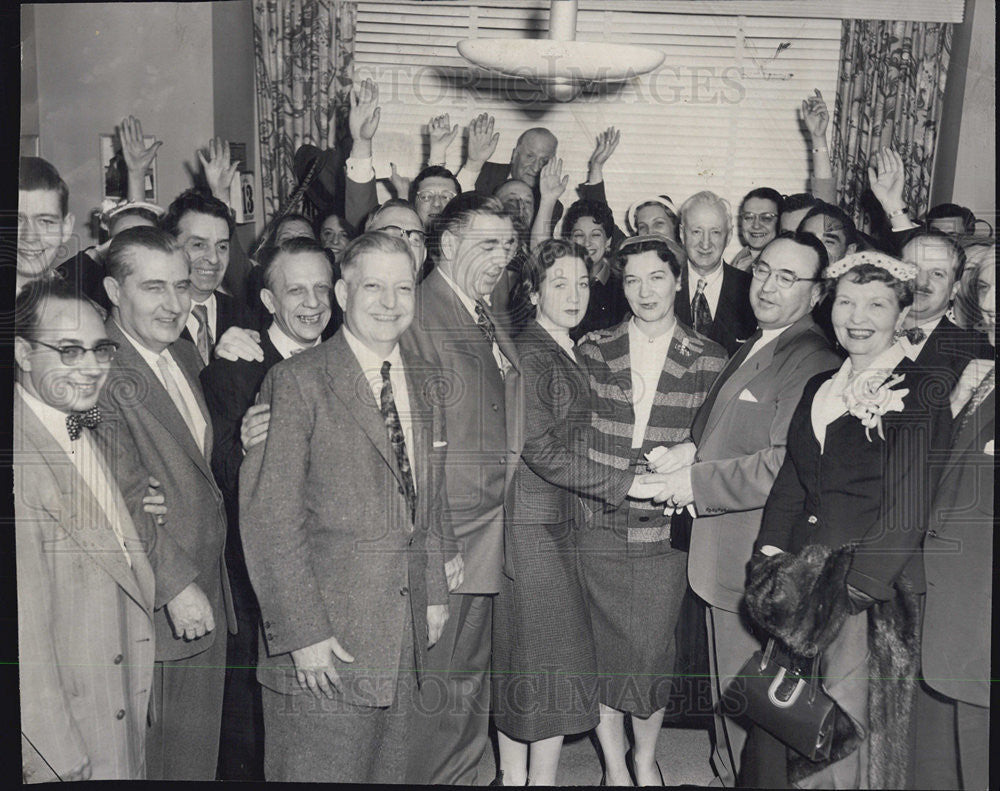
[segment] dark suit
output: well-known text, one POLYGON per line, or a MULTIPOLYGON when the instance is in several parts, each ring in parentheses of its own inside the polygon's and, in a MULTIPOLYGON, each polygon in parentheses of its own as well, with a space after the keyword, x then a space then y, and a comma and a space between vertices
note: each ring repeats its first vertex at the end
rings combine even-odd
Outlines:
POLYGON ((268 370, 283 359, 265 331, 260 334, 264 361, 215 359, 201 371, 200 378, 212 422, 214 437, 211 466, 225 501, 228 523, 225 556, 238 624, 238 633, 229 635, 219 766, 219 780, 263 781, 263 729, 260 688, 256 680, 257 651, 260 611, 248 575, 240 538, 238 486, 243 454, 240 432, 243 415, 253 403, 268 370))
MULTIPOLYGON (((749 291, 752 279, 751 273, 742 271, 723 263, 723 274, 720 295, 711 326, 707 331, 702 330, 702 334, 722 345, 731 356, 750 335, 755 331, 757 324, 749 299, 749 291)), ((688 289, 688 266, 683 266, 681 276, 682 286, 675 299, 675 312, 678 319, 688 326, 693 326, 691 311, 691 301, 694 295, 694 288, 688 289)))
POLYGON ((938 325, 929 335, 915 361, 916 365, 942 380, 942 386, 946 385, 949 390, 954 387, 969 361, 973 359, 993 359, 996 352, 982 333, 972 329, 964 329, 957 326, 946 317, 942 317, 938 325))
POLYGON ((427 666, 427 604, 446 604, 447 592, 439 543, 441 465, 444 437, 440 410, 427 401, 428 364, 404 351, 403 360, 412 419, 416 521, 411 521, 401 473, 380 411, 342 329, 329 341, 274 366, 261 385, 261 400, 272 404, 268 439, 249 450, 240 472, 241 530, 248 569, 262 610, 264 631, 258 678, 264 686, 265 772, 269 781, 403 782, 413 673, 427 666), (343 687, 333 702, 302 697, 290 653, 334 636, 355 659, 352 665, 335 660, 343 687))
MULTIPOLYGON (((501 326, 496 325, 497 343, 513 367, 503 379, 488 340, 437 268, 418 285, 415 319, 402 340, 403 348, 425 359, 438 370, 434 379, 442 399, 449 436, 446 469, 447 530, 452 530, 465 564, 464 583, 450 596, 450 617, 443 636, 430 653, 432 667, 452 670, 426 686, 415 732, 419 733, 407 782, 420 783, 472 784, 487 743, 491 614, 491 596, 499 591, 503 553, 504 495, 516 462, 516 430, 508 421, 507 401, 518 381, 517 352, 501 326)), ((453 556, 455 544, 446 545, 446 557, 453 556)))
POLYGON ((963 415, 959 414, 953 441, 932 507, 923 551, 927 590, 922 637, 922 670, 925 683, 944 698, 951 709, 949 716, 918 718, 916 787, 946 787, 939 783, 941 766, 960 767, 960 776, 950 778, 961 782, 951 787, 980 788, 988 787, 989 755, 988 727, 991 686, 991 640, 990 627, 993 575, 995 396, 995 389, 962 426, 963 415))
MULTIPOLYGON (((179 339, 169 349, 184 375, 207 422, 206 454, 202 453, 162 383, 112 318, 106 322, 108 337, 119 344, 119 350, 98 404, 125 429, 138 449, 144 470, 161 482, 170 515, 150 539, 150 560, 156 576, 155 617, 157 661, 153 695, 155 721, 147 743, 148 778, 210 780, 215 778, 224 680, 225 640, 216 635, 226 627, 236 628, 222 554, 227 530, 223 499, 207 460, 211 453, 211 422, 198 379, 202 361, 192 343, 179 339), (193 641, 175 638, 164 606, 192 582, 198 585, 211 603, 216 629, 193 641)), ((117 467, 116 476, 133 472, 117 467)))
POLYGON ((110 312, 111 304, 103 285, 103 281, 106 274, 104 266, 85 251, 81 250, 77 255, 56 266, 56 271, 79 292, 98 304, 106 311, 110 312))

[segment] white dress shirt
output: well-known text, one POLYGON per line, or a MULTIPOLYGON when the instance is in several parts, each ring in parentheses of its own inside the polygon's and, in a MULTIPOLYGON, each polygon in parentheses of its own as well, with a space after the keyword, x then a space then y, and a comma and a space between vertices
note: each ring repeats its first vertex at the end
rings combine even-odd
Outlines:
POLYGON ((207 299, 200 303, 192 300, 192 310, 189 314, 186 321, 185 326, 194 342, 197 343, 198 332, 200 325, 194 314, 193 307, 197 304, 201 304, 205 305, 207 313, 208 325, 213 345, 218 342, 217 325, 217 300, 214 291, 207 299))
POLYGON ((275 348, 281 355, 283 359, 287 359, 293 355, 305 349, 319 345, 322 339, 318 338, 312 343, 308 345, 303 345, 286 335, 274 321, 267 329, 268 336, 275 348))
MULTIPOLYGON (((102 455, 90 436, 89 430, 84 428, 76 440, 70 440, 66 422, 67 414, 35 397, 19 384, 15 383, 16 388, 28 406, 55 439, 91 492, 107 518, 130 567, 132 563, 125 545, 123 518, 129 518, 127 511, 123 514, 123 504, 117 487, 105 473, 102 455)), ((92 529, 94 525, 82 524, 83 528, 92 529)))
MULTIPOLYGON (((887 378, 907 354, 901 343, 893 343, 890 347, 877 356, 863 371, 855 372, 851 358, 847 359, 833 377, 822 383, 817 391, 812 404, 810 416, 813 430, 822 452, 824 448, 826 427, 848 412, 845 396, 857 373, 877 370, 887 378)), ((904 388, 908 385, 904 383, 896 387, 904 388)))
POLYGON ((384 357, 372 351, 366 346, 344 325, 343 329, 347 343, 358 361, 371 389, 376 409, 380 409, 383 385, 381 374, 382 364, 387 361, 390 363, 389 377, 395 404, 403 432, 407 455, 415 479, 415 473, 412 424, 412 415, 398 342, 389 355, 384 357))
MULTIPOLYGON (((476 313, 476 302, 469 297, 443 270, 439 270, 443 279, 455 293, 474 321, 478 323, 478 317, 476 313)), ((511 364, 503 354, 495 340, 492 345, 493 356, 502 375, 506 375, 507 370, 511 367, 511 364)), ((481 299, 489 306, 491 303, 491 295, 487 295, 481 299)))
POLYGON ((705 275, 698 273, 690 263, 688 264, 687 279, 688 292, 687 301, 689 307, 697 291, 698 279, 704 279, 706 283, 704 292, 713 321, 717 314, 717 310, 720 297, 725 264, 721 262, 711 274, 705 275))
POLYGON ((761 337, 755 341, 747 355, 741 363, 741 367, 755 354, 787 330, 792 324, 776 329, 760 329, 761 337))
POLYGON ((925 345, 930 335, 939 325, 944 315, 930 321, 915 325, 925 332, 923 340, 918 343, 911 343, 904 335, 899 342, 905 350, 907 358, 914 360, 918 357, 925 345))
POLYGON ((632 448, 638 448, 642 446, 645 433, 657 389, 658 384, 676 327, 676 319, 668 331, 656 337, 650 337, 639 329, 633 316, 628 325, 629 349, 635 423, 633 427, 632 448))
POLYGON ((179 390, 185 405, 193 421, 192 432, 198 448, 204 456, 207 422, 187 378, 171 354, 169 347, 161 353, 152 352, 128 334, 125 330, 118 325, 126 338, 150 367, 157 378, 169 395, 169 390, 160 370, 158 361, 161 357, 165 360, 179 390))

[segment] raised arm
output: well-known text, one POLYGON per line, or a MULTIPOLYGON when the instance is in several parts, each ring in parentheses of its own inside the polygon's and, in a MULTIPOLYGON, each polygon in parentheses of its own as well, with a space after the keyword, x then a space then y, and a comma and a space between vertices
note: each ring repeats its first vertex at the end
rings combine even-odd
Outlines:
POLYGON ((145 201, 145 176, 152 165, 162 141, 156 141, 147 147, 144 142, 141 122, 132 115, 122 120, 118 130, 119 139, 128 173, 127 198, 131 202, 145 201))
POLYGON ((826 134, 829 122, 829 111, 820 91, 815 88, 814 95, 802 101, 801 112, 810 140, 810 148, 812 167, 810 182, 810 192, 816 197, 829 203, 836 204, 836 194, 826 134))
POLYGON ((212 138, 204 150, 197 151, 199 161, 203 169, 206 181, 213 196, 231 208, 230 201, 230 189, 240 161, 231 161, 229 142, 221 138, 212 138))
POLYGON ((870 161, 868 172, 871 190, 885 212, 894 233, 905 231, 918 226, 909 217, 907 207, 903 197, 903 191, 905 183, 905 171, 901 157, 891 148, 886 147, 875 153, 870 161))
POLYGON ((445 166, 447 151, 458 134, 459 128, 457 124, 451 127, 449 113, 434 117, 428 123, 429 145, 429 154, 427 164, 429 166, 434 165, 445 166))
POLYGON ((456 175, 457 180, 464 191, 475 191, 475 185, 483 166, 495 152, 499 139, 499 132, 494 132, 495 118, 487 113, 482 113, 469 124, 469 132, 467 157, 465 162, 456 175))
POLYGON ((542 169, 539 173, 539 188, 540 196, 535 218, 531 230, 531 246, 532 250, 544 241, 552 237, 552 216, 559 198, 565 190, 570 176, 562 174, 562 159, 551 159, 542 169))
POLYGON ((345 198, 345 220, 355 227, 360 227, 364 219, 377 205, 375 174, 372 163, 373 139, 379 125, 380 113, 378 85, 372 79, 366 79, 353 87, 350 97, 349 125, 352 141, 352 148, 346 163, 345 198))

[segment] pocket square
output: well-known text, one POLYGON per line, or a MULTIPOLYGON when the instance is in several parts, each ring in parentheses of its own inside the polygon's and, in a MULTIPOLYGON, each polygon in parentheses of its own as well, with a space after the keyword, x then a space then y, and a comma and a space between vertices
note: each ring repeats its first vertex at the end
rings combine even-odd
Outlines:
POLYGON ((749 389, 744 389, 739 395, 739 400, 754 403, 758 403, 757 399, 749 389))
POLYGON ((983 452, 988 455, 993 456, 995 455, 994 450, 994 439, 990 439, 985 445, 983 449, 983 452))
POLYGON ((441 448, 447 446, 448 443, 445 441, 434 441, 433 443, 433 447, 436 448, 441 448))

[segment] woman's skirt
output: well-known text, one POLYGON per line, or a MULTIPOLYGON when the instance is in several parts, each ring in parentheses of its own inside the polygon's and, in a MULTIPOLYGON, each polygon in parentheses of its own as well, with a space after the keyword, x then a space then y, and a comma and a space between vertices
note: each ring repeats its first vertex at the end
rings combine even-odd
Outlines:
POLYGON ((597 659, 600 702, 612 708, 645 718, 657 710, 668 706, 674 689, 673 676, 676 653, 675 630, 687 581, 687 553, 670 547, 669 541, 627 543, 623 532, 591 523, 581 531, 578 542, 581 576, 587 599, 597 659))
POLYGON ((596 726, 599 718, 594 644, 578 570, 574 538, 575 522, 571 520, 558 524, 508 524, 507 562, 514 579, 503 575, 500 592, 494 600, 492 679, 492 705, 494 721, 499 731, 512 738, 530 742, 554 736, 585 732, 596 726))

